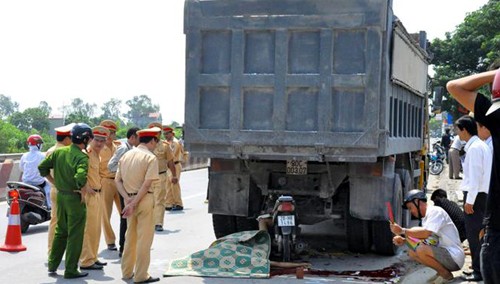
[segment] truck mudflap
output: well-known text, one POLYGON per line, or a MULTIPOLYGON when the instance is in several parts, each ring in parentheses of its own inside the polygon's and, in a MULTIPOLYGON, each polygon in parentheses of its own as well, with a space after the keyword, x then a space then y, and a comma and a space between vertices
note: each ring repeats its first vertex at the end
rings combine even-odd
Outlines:
POLYGON ((396 174, 391 177, 383 176, 378 177, 370 176, 364 176, 350 177, 350 199, 349 203, 351 215, 359 219, 366 220, 375 220, 379 221, 384 220, 388 220, 388 215, 386 207, 386 202, 391 202, 393 208, 400 208, 402 204, 394 204, 398 198, 394 198, 400 193, 395 193, 395 191, 401 191, 401 186, 394 185, 397 180, 400 184, 399 177, 396 181, 396 174))

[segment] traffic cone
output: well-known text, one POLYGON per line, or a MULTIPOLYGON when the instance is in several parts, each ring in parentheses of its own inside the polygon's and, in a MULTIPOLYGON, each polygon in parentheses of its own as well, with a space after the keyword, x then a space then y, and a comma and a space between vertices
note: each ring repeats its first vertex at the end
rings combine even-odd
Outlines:
POLYGON ((4 246, 0 246, 0 251, 16 252, 21 251, 25 251, 26 247, 22 243, 21 236, 20 215, 20 211, 19 204, 17 198, 13 198, 11 205, 11 210, 9 216, 9 222, 4 246))

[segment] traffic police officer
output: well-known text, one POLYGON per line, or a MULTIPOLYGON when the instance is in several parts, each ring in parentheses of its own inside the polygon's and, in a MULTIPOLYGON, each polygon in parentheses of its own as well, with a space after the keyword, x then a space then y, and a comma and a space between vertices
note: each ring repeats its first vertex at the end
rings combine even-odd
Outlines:
POLYGON ((41 162, 39 166, 40 174, 56 185, 58 190, 57 199, 57 214, 58 220, 54 239, 48 262, 48 269, 49 273, 55 273, 59 265, 66 249, 64 278, 71 278, 86 277, 88 273, 78 271, 78 261, 81 254, 86 217, 86 206, 82 201, 83 199, 82 194, 92 192, 87 184, 88 162, 88 155, 81 150, 86 148, 93 136, 91 128, 87 125, 83 123, 78 123, 71 130, 72 145, 59 148, 41 162), (50 175, 50 169, 54 169, 54 179, 50 175))
MULTIPOLYGON (((165 141, 161 140, 161 132, 160 130, 159 142, 154 150, 154 153, 158 159, 159 173, 160 179, 152 183, 152 191, 154 192, 155 202, 154 213, 155 231, 163 231, 163 225, 164 221, 165 209, 164 201, 166 194, 167 172, 167 167, 172 170, 175 171, 173 159, 174 159, 173 154, 169 148, 165 141)), ((152 128, 155 127, 161 130, 162 125, 158 122, 153 122, 148 125, 148 128, 152 128)))
POLYGON ((134 282, 139 283, 146 283, 159 281, 159 278, 154 278, 149 275, 148 270, 150 262, 150 251, 154 235, 154 221, 153 216, 154 198, 151 186, 153 182, 159 180, 159 171, 158 160, 153 151, 159 143, 160 128, 154 127, 149 129, 144 129, 137 132, 140 142, 139 146, 126 152, 119 161, 115 180, 118 191, 125 201, 125 206, 123 210, 123 216, 127 218, 128 227, 126 233, 126 240, 121 265, 123 279, 129 279, 133 277, 134 282))
POLYGON ((100 173, 102 180, 101 182, 102 186, 102 190, 101 194, 103 207, 102 216, 102 226, 106 243, 109 250, 118 250, 115 243, 116 237, 111 224, 110 221, 113 209, 113 201, 119 213, 121 211, 121 207, 119 197, 114 180, 115 176, 115 173, 110 172, 108 168, 108 163, 119 145, 122 144, 118 141, 115 141, 117 128, 117 124, 111 120, 103 120, 99 125, 108 129, 110 133, 106 141, 105 147, 101 150, 100 155, 101 160, 100 163, 100 173))
MULTIPOLYGON (((56 144, 47 150, 46 157, 50 156, 55 150, 62 147, 67 146, 71 144, 71 130, 75 123, 72 123, 67 125, 55 128, 56 140, 56 144)), ((57 222, 57 189, 53 183, 51 183, 51 190, 50 195, 52 208, 51 209, 51 217, 49 225, 48 234, 48 254, 50 254, 51 249, 55 233, 55 230, 57 222)), ((51 170, 51 175, 53 178, 53 173, 51 170)))
POLYGON ((89 158, 88 185, 94 192, 85 196, 85 202, 87 209, 87 213, 82 252, 80 258, 80 269, 88 270, 93 269, 102 269, 107 263, 99 261, 97 257, 98 253, 99 245, 101 234, 101 219, 102 203, 100 193, 101 195, 101 178, 99 173, 100 169, 100 158, 99 153, 104 147, 106 140, 109 135, 109 130, 102 126, 97 126, 92 129, 94 137, 87 150, 89 158))
POLYGON ((167 126, 163 126, 163 129, 166 140, 167 145, 173 153, 174 159, 175 171, 169 171, 167 181, 167 192, 165 200, 165 204, 166 208, 174 211, 179 210, 183 210, 183 203, 181 197, 181 191, 179 182, 182 169, 181 163, 184 158, 184 150, 182 145, 175 139, 172 127, 167 126))

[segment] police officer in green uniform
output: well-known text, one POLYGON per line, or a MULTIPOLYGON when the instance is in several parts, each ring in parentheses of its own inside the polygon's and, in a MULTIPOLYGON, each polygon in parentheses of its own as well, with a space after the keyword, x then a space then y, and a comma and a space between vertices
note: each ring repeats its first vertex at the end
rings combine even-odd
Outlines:
POLYGON ((40 174, 45 177, 53 184, 55 184, 58 191, 57 196, 57 214, 58 220, 51 251, 48 260, 48 269, 49 273, 55 273, 59 265, 66 249, 64 278, 73 278, 86 277, 88 272, 78 272, 78 262, 81 254, 86 220, 86 207, 81 195, 85 194, 91 194, 92 190, 87 184, 88 163, 89 159, 88 155, 82 151, 93 137, 92 129, 86 124, 82 123, 78 123, 72 128, 71 133, 72 144, 58 149, 51 155, 47 157, 40 163, 39 168, 40 174), (50 169, 54 169, 54 178, 49 175, 50 169))

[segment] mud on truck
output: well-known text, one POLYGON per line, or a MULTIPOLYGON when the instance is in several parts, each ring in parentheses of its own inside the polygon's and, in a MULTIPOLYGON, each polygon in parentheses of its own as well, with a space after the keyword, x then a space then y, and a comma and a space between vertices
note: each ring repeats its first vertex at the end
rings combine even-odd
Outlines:
POLYGON ((216 238, 242 230, 257 229, 255 218, 270 207, 278 197, 284 195, 294 197, 299 226, 331 221, 342 224, 350 251, 363 253, 371 251, 388 255, 396 253, 389 226, 386 202, 391 202, 396 221, 405 227, 411 219, 410 213, 400 207, 404 194, 411 189, 421 187, 424 176, 422 151, 426 134, 429 56, 426 51, 426 33, 409 34, 394 14, 391 0, 186 0, 184 28, 186 47, 185 142, 193 156, 210 158, 209 177, 209 213, 213 213, 213 226, 216 238))

